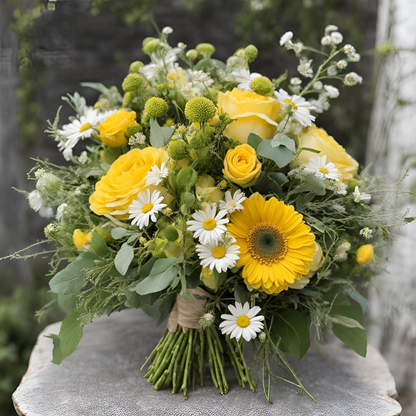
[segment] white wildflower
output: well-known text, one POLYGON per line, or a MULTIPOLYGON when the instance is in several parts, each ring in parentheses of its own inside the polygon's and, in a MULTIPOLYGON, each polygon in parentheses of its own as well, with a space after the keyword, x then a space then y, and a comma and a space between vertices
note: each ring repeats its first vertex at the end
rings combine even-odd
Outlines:
POLYGON ((343 60, 341 60, 337 62, 336 65, 337 68, 342 70, 346 68, 348 64, 347 61, 343 60))
POLYGON ((336 64, 333 64, 335 65, 331 65, 328 69, 327 72, 328 76, 336 76, 338 72, 337 69, 336 64))
POLYGON ((303 50, 304 48, 304 44, 302 42, 299 42, 295 43, 292 47, 293 49, 296 54, 300 54, 303 50))
POLYGON ((59 221, 64 215, 65 211, 67 210, 68 206, 66 203, 62 203, 62 204, 58 206, 56 215, 56 219, 59 221))
POLYGON ((364 228, 360 230, 359 234, 363 237, 367 239, 371 239, 373 237, 372 233, 373 231, 368 227, 364 227, 364 228))
POLYGON ((302 59, 300 62, 300 63, 297 68, 298 72, 305 77, 310 78, 314 77, 313 76, 312 59, 308 60, 302 59))
POLYGON ((131 146, 133 146, 137 144, 141 145, 145 144, 146 138, 146 137, 143 133, 139 132, 138 132, 131 136, 130 136, 128 144, 131 146))
POLYGON ((357 84, 357 83, 361 84, 362 82, 362 77, 358 75, 358 74, 354 72, 349 72, 351 73, 346 74, 344 80, 344 85, 349 86, 353 86, 357 84))
POLYGON ((325 89, 327 93, 330 98, 337 98, 339 95, 339 90, 335 87, 329 85, 325 85, 324 88, 325 89))
POLYGON ((293 38, 293 32, 289 31, 285 33, 284 33, 280 39, 281 40, 279 42, 282 47, 284 45, 293 38))
POLYGON ((331 45, 332 41, 331 37, 327 35, 321 38, 321 45, 326 46, 331 45))
POLYGON ((361 55, 358 53, 355 52, 353 53, 348 54, 348 58, 352 61, 350 62, 359 62, 361 59, 361 55))
POLYGON ((37 169, 34 174, 36 179, 38 179, 44 172, 45 174, 45 169, 41 168, 39 169, 37 169))
POLYGON ((81 154, 78 159, 79 163, 84 164, 88 161, 88 153, 86 151, 82 151, 84 152, 81 152, 81 154))
POLYGON ((169 26, 167 26, 162 29, 162 33, 168 35, 172 33, 173 31, 173 29, 169 26))
POLYGON ((326 25, 325 32, 326 33, 328 33, 333 32, 338 30, 338 26, 331 24, 327 26, 326 25))
POLYGON ((350 55, 348 54, 355 53, 356 51, 355 47, 349 44, 345 44, 347 45, 344 45, 343 50, 345 54, 350 55))
POLYGON ((297 77, 293 77, 292 79, 291 77, 290 84, 296 86, 301 84, 302 82, 302 80, 301 79, 297 77))
POLYGON ((319 91, 320 90, 323 88, 323 83, 321 81, 317 81, 313 83, 313 87, 314 89, 319 91))
POLYGON ((333 32, 332 32, 330 36, 331 38, 332 44, 337 45, 341 43, 342 43, 343 39, 343 35, 339 32, 335 31, 333 32))
POLYGON ((354 202, 358 203, 362 202, 367 203, 369 203, 371 199, 371 194, 361 193, 358 186, 356 186, 354 192, 353 191, 354 202))
POLYGON ((39 191, 35 190, 31 192, 27 196, 30 208, 37 212, 42 208, 44 207, 43 201, 39 191))

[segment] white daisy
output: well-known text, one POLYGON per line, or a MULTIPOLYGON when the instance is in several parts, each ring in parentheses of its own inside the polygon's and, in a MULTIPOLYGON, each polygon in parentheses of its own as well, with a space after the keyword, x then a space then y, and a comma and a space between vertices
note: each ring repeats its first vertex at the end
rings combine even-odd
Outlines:
POLYGON ((246 199, 245 195, 242 191, 238 189, 234 194, 232 197, 230 190, 225 193, 225 201, 223 200, 220 201, 220 211, 224 211, 228 214, 230 214, 236 211, 241 210, 243 209, 242 202, 246 199))
POLYGON ((333 99, 333 98, 337 98, 339 95, 340 94, 338 89, 335 87, 329 85, 325 85, 324 88, 326 91, 329 97, 333 99))
POLYGON ((169 173, 168 168, 167 168, 165 163, 162 163, 162 164, 159 169, 159 166, 155 165, 150 169, 146 177, 147 181, 145 186, 154 185, 159 185, 163 180, 167 178, 169 173))
POLYGON ((292 117, 305 127, 311 126, 316 117, 310 114, 310 111, 316 109, 311 103, 307 101, 302 97, 295 95, 291 96, 284 90, 280 88, 279 92, 275 91, 275 95, 279 102, 283 105, 291 104, 292 110, 292 117))
POLYGON ((317 156, 315 158, 311 158, 303 171, 305 173, 309 174, 313 174, 317 177, 322 180, 329 179, 336 180, 341 176, 339 171, 332 162, 327 162, 327 155, 317 156))
POLYGON ((255 316, 262 310, 257 305, 250 309, 247 301, 243 306, 237 301, 234 306, 230 304, 228 308, 232 315, 226 314, 221 315, 222 321, 219 326, 221 329, 222 334, 230 335, 230 338, 235 338, 238 342, 242 336, 248 343, 252 339, 256 338, 258 333, 263 329, 263 325, 264 315, 255 316))
POLYGON ((293 38, 293 32, 289 31, 285 33, 281 36, 281 37, 279 42, 282 47, 284 45, 293 38))
POLYGON ((44 206, 42 198, 39 192, 40 191, 35 190, 31 192, 27 196, 30 208, 37 212, 44 206))
POLYGON ((68 206, 66 203, 62 203, 64 204, 59 205, 57 209, 56 218, 58 221, 63 217, 66 210, 67 210, 68 206))
POLYGON ((250 73, 249 69, 244 68, 240 68, 240 69, 235 70, 229 74, 228 79, 233 81, 240 82, 237 86, 238 89, 253 91, 250 87, 251 83, 254 79, 262 76, 261 74, 257 73, 250 73))
POLYGON ((371 239, 373 237, 372 233, 373 231, 368 227, 364 227, 366 228, 361 229, 359 233, 361 236, 367 239, 371 239))
POLYGON ((137 224, 140 229, 149 225, 149 219, 156 223, 157 219, 156 214, 160 212, 167 205, 160 202, 165 198, 161 196, 159 191, 155 191, 151 193, 148 188, 146 191, 139 193, 138 198, 134 200, 129 207, 129 219, 133 219, 132 224, 133 225, 137 224))
POLYGON ((361 193, 358 186, 356 186, 354 192, 353 191, 354 202, 358 203, 362 202, 367 203, 369 203, 371 199, 371 194, 361 193))
POLYGON ((72 155, 72 150, 79 141, 79 140, 91 137, 92 134, 96 132, 96 127, 110 115, 114 112, 113 110, 104 112, 99 112, 98 110, 91 107, 87 107, 84 112, 85 113, 78 118, 80 119, 75 119, 70 123, 63 126, 59 133, 64 139, 59 142, 58 145, 59 150, 64 152, 64 156, 66 160, 69 160, 72 155))
POLYGON ((187 221, 188 229, 186 230, 194 232, 194 237, 199 239, 202 244, 216 244, 226 230, 225 224, 230 221, 226 218, 223 217, 227 214, 223 211, 220 211, 217 215, 216 211, 217 209, 215 205, 211 206, 208 205, 205 211, 201 210, 196 211, 192 216, 193 220, 187 221))
POLYGON ((232 240, 230 245, 229 243, 226 247, 220 245, 214 244, 196 245, 196 250, 201 261, 201 265, 205 268, 209 268, 211 270, 216 269, 219 273, 223 271, 224 272, 233 267, 235 268, 236 262, 239 258, 239 246, 232 244, 237 240, 233 239, 232 240))
POLYGON ((299 61, 301 62, 300 63, 297 68, 298 72, 305 77, 312 78, 313 76, 312 59, 306 60, 308 59, 303 59, 299 61))

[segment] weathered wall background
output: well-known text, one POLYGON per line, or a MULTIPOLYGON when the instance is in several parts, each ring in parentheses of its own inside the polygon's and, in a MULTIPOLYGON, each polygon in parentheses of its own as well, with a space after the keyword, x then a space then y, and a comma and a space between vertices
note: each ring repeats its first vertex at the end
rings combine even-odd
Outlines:
MULTIPOLYGON (((366 51, 361 62, 352 69, 364 77, 363 87, 343 90, 339 102, 326 114, 319 118, 319 124, 338 140, 362 163, 365 158, 365 139, 370 118, 373 89, 374 58, 370 53, 376 42, 377 7, 379 7, 377 43, 387 40, 392 32, 391 20, 395 21, 397 36, 392 39, 401 42, 405 39, 413 49, 416 44, 416 34, 411 18, 416 13, 414 0, 364 0, 356 1, 292 0, 292 6, 299 9, 299 15, 278 14, 277 5, 290 7, 280 0, 271 1, 273 8, 264 11, 262 21, 245 23, 251 29, 236 34, 235 27, 244 20, 244 10, 249 2, 242 0, 205 0, 206 5, 197 13, 190 12, 180 0, 158 0, 154 12, 159 27, 172 26, 175 32, 169 37, 172 44, 182 41, 191 46, 201 42, 211 42, 217 46, 216 58, 224 60, 237 48, 252 43, 259 47, 261 57, 253 63, 253 70, 271 77, 279 76, 288 65, 294 70, 290 75, 295 76, 295 60, 274 42, 286 29, 297 33, 302 15, 324 6, 336 8, 337 13, 317 13, 311 24, 321 32, 327 23, 339 24, 341 33, 355 25, 361 30, 355 38, 360 44, 359 52, 366 51), (345 19, 331 21, 331 16, 344 15, 345 19), (271 30, 268 38, 260 31, 271 30), (401 10, 400 14, 394 13, 396 5, 401 10)), ((83 80, 119 86, 132 60, 147 60, 141 51, 141 39, 156 34, 151 25, 136 25, 128 27, 107 9, 95 17, 90 14, 91 1, 65 1, 57 0, 55 11, 44 11, 35 25, 32 38, 35 50, 42 58, 44 69, 44 84, 38 86, 36 99, 44 119, 53 119, 61 103, 60 96, 78 91, 93 105, 97 92, 78 86, 83 80)), ((19 135, 16 93, 19 84, 18 63, 18 40, 8 26, 13 20, 13 6, 6 0, 0 0, 0 253, 1 257, 35 242, 43 237, 43 228, 48 222, 30 210, 23 195, 11 190, 12 186, 30 191, 34 185, 26 181, 26 172, 34 165, 29 156, 45 157, 56 163, 64 162, 54 142, 43 134, 35 138, 41 144, 31 148, 25 147, 19 135)), ((414 324, 414 264, 409 261, 414 258, 414 240, 410 234, 401 234, 399 242, 390 257, 396 262, 390 268, 392 275, 383 277, 379 286, 388 288, 385 296, 376 300, 372 315, 378 317, 371 338, 388 358, 398 382, 399 390, 408 387, 415 390, 416 338, 414 324), (391 320, 395 317, 406 317, 405 324, 396 329, 391 320), (409 290, 405 301, 401 296, 405 286, 409 290)), ((401 165, 401 156, 412 148, 416 151, 414 134, 409 130, 402 130, 404 124, 397 118, 397 124, 389 134, 390 151, 395 154, 393 163, 389 152, 376 172, 395 176, 401 165), (399 153, 394 153, 397 136, 406 137, 399 153)), ((46 273, 46 259, 33 262, 14 261, 0 264, 0 278, 8 276, 21 283, 29 283, 36 273, 46 273)), ((372 160, 381 132, 379 128, 387 109, 379 86, 373 116, 368 161, 372 160)), ((416 89, 414 81, 403 85, 403 94, 411 100, 416 89)), ((61 116, 64 123, 71 113, 70 108, 64 105, 61 116)), ((412 106, 406 116, 409 121, 413 119, 415 110, 412 106)), ((410 61, 410 68, 415 68, 416 62, 410 61)), ((394 67, 390 66, 386 71, 394 72, 394 67)), ((413 231, 409 226, 404 233, 413 231)), ((40 130, 46 128, 45 121, 40 130)), ((382 72, 382 82, 386 75, 382 72)))

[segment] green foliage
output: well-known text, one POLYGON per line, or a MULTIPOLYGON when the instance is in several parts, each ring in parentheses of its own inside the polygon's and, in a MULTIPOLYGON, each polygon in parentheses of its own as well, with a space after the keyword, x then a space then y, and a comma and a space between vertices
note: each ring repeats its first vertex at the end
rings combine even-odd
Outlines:
POLYGON ((150 129, 150 142, 152 146, 158 148, 162 147, 166 145, 173 134, 175 130, 171 127, 160 127, 156 119, 152 118, 151 117, 150 122, 151 131, 150 129))
POLYGON ((129 267, 134 257, 134 251, 132 247, 126 241, 121 247, 116 256, 114 260, 114 264, 119 273, 124 276, 126 274, 129 267))
POLYGON ((274 161, 278 167, 282 168, 288 165, 291 161, 294 153, 291 149, 287 147, 287 144, 277 144, 269 139, 264 139, 258 146, 256 151, 259 156, 269 159, 274 161))
POLYGON ((281 309, 274 319, 270 334, 274 343, 279 345, 279 348, 283 351, 294 355, 299 361, 306 353, 310 346, 310 340, 308 324, 306 317, 296 310, 290 309, 281 309))

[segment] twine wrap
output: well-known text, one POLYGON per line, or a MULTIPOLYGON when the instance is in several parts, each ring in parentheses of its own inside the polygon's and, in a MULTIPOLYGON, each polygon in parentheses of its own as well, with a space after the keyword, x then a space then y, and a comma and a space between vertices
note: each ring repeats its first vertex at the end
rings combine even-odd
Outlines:
POLYGON ((191 300, 184 300, 180 295, 178 296, 174 307, 171 312, 166 328, 171 332, 176 332, 178 325, 182 328, 185 333, 190 329, 201 329, 199 323, 200 316, 206 312, 205 306, 207 302, 207 299, 198 299, 194 297, 195 295, 208 298, 211 295, 200 287, 188 290, 192 298, 191 300))

